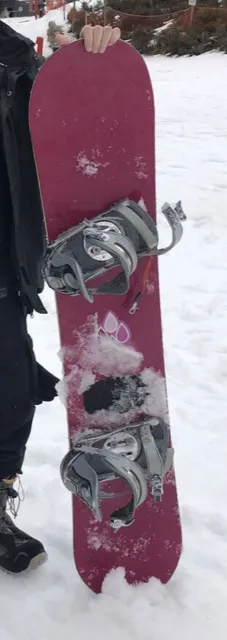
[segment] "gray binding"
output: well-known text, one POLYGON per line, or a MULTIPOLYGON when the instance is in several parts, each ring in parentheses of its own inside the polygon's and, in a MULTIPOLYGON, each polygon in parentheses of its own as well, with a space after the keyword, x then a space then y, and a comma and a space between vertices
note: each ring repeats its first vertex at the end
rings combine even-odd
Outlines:
MULTIPOLYGON (((136 508, 147 498, 147 484, 143 473, 137 464, 123 455, 118 455, 110 451, 105 452, 85 445, 83 447, 83 452, 102 457, 103 461, 105 462, 111 473, 115 477, 120 477, 126 481, 132 494, 132 498, 127 505, 111 515, 111 524, 114 529, 118 529, 122 526, 126 526, 133 521, 136 508)), ((77 471, 76 464, 75 466, 75 471, 77 471)))
POLYGON ((151 418, 144 421, 109 432, 101 433, 79 440, 63 460, 61 467, 61 476, 65 486, 91 509, 98 521, 102 521, 102 513, 100 504, 101 500, 116 498, 119 494, 103 492, 103 483, 112 481, 119 478, 124 479, 131 493, 131 499, 126 505, 114 511, 110 517, 110 526, 116 530, 124 526, 128 526, 134 521, 137 508, 146 500, 150 485, 154 502, 162 500, 164 476, 173 464, 173 449, 168 445, 169 439, 169 432, 168 425, 159 418, 151 418))
POLYGON ((172 240, 170 244, 166 247, 158 250, 157 254, 162 255, 166 253, 179 243, 182 237, 183 233, 183 227, 180 219, 176 209, 173 208, 170 204, 166 202, 162 207, 162 211, 172 231, 172 240))
POLYGON ((136 229, 143 239, 145 244, 147 245, 148 251, 152 253, 157 250, 158 237, 156 225, 152 219, 145 211, 143 213, 148 217, 149 226, 151 219, 153 223, 153 233, 148 226, 135 212, 132 207, 135 206, 135 210, 141 210, 141 207, 127 200, 123 201, 125 202, 119 203, 116 207, 116 211, 121 213, 136 229))
POLYGON ((122 295, 128 291, 130 283, 130 277, 137 267, 137 259, 143 257, 151 255, 162 255, 170 250, 181 240, 183 228, 176 208, 166 203, 161 207, 172 232, 172 239, 169 246, 158 249, 158 232, 154 221, 141 206, 131 200, 124 200, 91 221, 85 220, 77 226, 60 235, 48 248, 44 269, 44 275, 49 286, 57 291, 74 295, 82 294, 87 301, 92 303, 94 294, 111 294, 122 295), (107 273, 110 268, 121 266, 122 272, 115 277, 108 279, 98 288, 88 288, 86 283, 93 278, 107 273), (133 242, 132 229, 143 244, 136 251, 133 242), (81 251, 80 244, 84 255, 80 265, 77 257, 81 251), (85 264, 89 252, 89 263, 87 269, 85 264), (101 258, 95 255, 95 251, 100 254, 101 258), (127 230, 123 229, 126 224, 127 230))
MULTIPOLYGON (((131 274, 134 272, 137 266, 137 256, 133 245, 127 238, 127 237, 119 233, 114 233, 107 230, 100 234, 99 230, 95 226, 91 224, 83 230, 84 238, 88 241, 91 246, 98 247, 102 250, 110 254, 110 257, 115 259, 115 260, 122 268, 124 276, 124 284, 120 294, 126 293, 129 288, 131 274)), ((109 289, 106 292, 105 285, 95 291, 101 294, 109 293, 109 289)), ((115 279, 114 279, 108 283, 114 283, 115 279)))
MULTIPOLYGON (((93 297, 86 285, 84 279, 83 273, 81 267, 77 261, 70 253, 66 251, 64 253, 65 243, 57 249, 56 253, 53 253, 52 260, 52 265, 57 268, 66 266, 66 264, 70 266, 72 270, 75 275, 75 277, 70 273, 66 273, 64 278, 65 282, 68 286, 68 290, 73 294, 76 288, 79 288, 80 292, 87 301, 91 303, 93 302, 93 297)), ((63 281, 61 284, 63 285, 63 281)))

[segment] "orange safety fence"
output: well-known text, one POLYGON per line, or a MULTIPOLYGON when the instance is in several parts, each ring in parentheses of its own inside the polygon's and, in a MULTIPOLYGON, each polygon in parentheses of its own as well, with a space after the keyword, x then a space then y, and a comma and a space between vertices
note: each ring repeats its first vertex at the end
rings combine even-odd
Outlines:
MULTIPOLYGON (((134 18, 141 18, 145 20, 154 20, 161 19, 169 18, 171 19, 179 15, 187 14, 191 11, 191 7, 187 8, 183 10, 165 13, 159 13, 151 15, 145 14, 128 13, 118 10, 114 8, 109 5, 105 5, 105 10, 116 14, 116 15, 134 18)), ((59 8, 68 3, 63 0, 47 0, 47 10, 53 10, 59 8)), ((217 11, 227 11, 227 8, 221 7, 212 7, 205 5, 201 6, 196 4, 196 10, 203 10, 216 12, 217 11)), ((102 7, 100 9, 84 12, 90 14, 98 14, 103 12, 102 7)), ((79 13, 84 10, 77 11, 75 8, 74 11, 79 13)))
MULTIPOLYGON (((219 7, 212 7, 205 5, 198 5, 191 7, 191 6, 183 10, 165 13, 159 13, 150 15, 146 14, 127 13, 114 8, 109 5, 106 6, 97 10, 87 11, 87 12, 81 9, 79 11, 74 8, 70 8, 67 16, 71 23, 74 16, 80 20, 82 15, 84 15, 85 24, 96 24, 103 23, 104 11, 106 15, 107 22, 118 24, 120 27, 124 28, 129 18, 131 24, 138 24, 138 26, 145 23, 158 28, 160 27, 169 20, 177 19, 179 26, 183 28, 190 25, 192 9, 194 14, 197 14, 205 11, 214 12, 221 11, 219 12, 227 11, 227 8, 219 7)), ((62 0, 47 0, 47 11, 53 10, 62 7, 69 3, 62 0)))
MULTIPOLYGON (((117 24, 123 28, 127 27, 129 22, 135 26, 135 24, 141 25, 145 23, 156 28, 160 27, 169 20, 177 19, 178 25, 183 28, 187 26, 191 23, 192 13, 197 15, 201 12, 220 12, 227 11, 227 8, 219 7, 212 7, 205 5, 190 6, 183 10, 165 13, 150 14, 152 15, 145 14, 127 13, 114 8, 107 4, 105 7, 87 12, 82 9, 78 11, 72 7, 68 13, 68 18, 70 22, 75 18, 80 20, 83 15, 86 23, 91 24, 96 24, 103 23, 104 12, 105 13, 107 23, 117 24)), ((49 6, 52 2, 56 8, 56 2, 62 4, 62 0, 49 0, 49 6)))
POLYGON ((70 22, 77 20, 81 21, 84 16, 85 23, 96 25, 95 24, 103 23, 104 11, 106 16, 106 22, 112 24, 118 24, 123 30, 126 26, 126 22, 134 25, 137 24, 141 24, 145 23, 155 27, 162 27, 163 23, 176 17, 184 16, 188 15, 188 9, 169 13, 152 15, 142 14, 144 15, 136 14, 129 14, 115 9, 108 5, 104 8, 101 8, 97 10, 89 11, 85 12, 83 9, 77 10, 75 8, 71 8, 67 16, 70 22))
POLYGON ((106 9, 115 13, 115 14, 134 18, 140 18, 152 20, 171 18, 175 16, 179 15, 188 11, 188 8, 184 10, 172 12, 173 13, 169 13, 161 14, 163 13, 153 15, 141 14, 142 15, 136 14, 132 14, 123 12, 115 9, 108 5, 107 5, 106 9))
MULTIPOLYGON (((191 6, 183 10, 165 13, 159 13, 151 15, 146 14, 126 13, 121 11, 114 8, 107 4, 106 9, 115 13, 115 14, 130 17, 137 17, 147 19, 151 19, 155 20, 158 18, 162 19, 163 18, 171 18, 181 14, 187 13, 191 11, 191 6)), ((221 11, 219 12, 227 11, 227 8, 223 7, 211 7, 207 5, 195 5, 198 12, 199 11, 205 11, 203 10, 214 12, 221 11)), ((98 13, 104 10, 103 9, 93 10, 93 13, 98 13)))

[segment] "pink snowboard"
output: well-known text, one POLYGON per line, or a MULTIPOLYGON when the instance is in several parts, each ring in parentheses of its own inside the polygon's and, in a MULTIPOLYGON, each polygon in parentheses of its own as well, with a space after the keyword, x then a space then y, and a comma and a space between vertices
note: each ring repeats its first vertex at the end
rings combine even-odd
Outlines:
MULTIPOLYGON (((39 73, 33 89, 30 107, 30 127, 49 239, 53 241, 59 234, 82 221, 105 211, 112 204, 126 198, 141 202, 152 217, 156 220, 154 134, 154 108, 152 88, 146 66, 140 55, 130 46, 121 42, 102 55, 87 54, 81 41, 65 46, 47 61, 39 73)), ((157 260, 152 257, 143 292, 135 314, 128 313, 136 295, 140 291, 148 258, 139 261, 127 295, 97 295, 91 305, 81 296, 72 297, 64 294, 57 294, 57 305, 67 390, 67 405, 70 442, 81 431, 107 427, 111 429, 135 421, 139 416, 129 412, 122 415, 104 410, 89 415, 84 409, 84 392, 96 381, 103 378, 142 373, 150 394, 144 412, 166 418, 167 408, 161 325, 157 260)), ((120 566, 125 568, 126 577, 129 583, 147 581, 152 575, 167 583, 175 569, 181 555, 181 532, 174 472, 173 468, 165 477, 163 501, 155 505, 151 493, 137 511, 134 524, 115 533, 109 524, 109 514, 126 502, 124 481, 111 482, 111 491, 124 490, 124 497, 102 501, 103 523, 98 523, 90 510, 77 498, 73 499, 74 552, 76 567, 84 582, 96 592, 101 590, 103 579, 110 570, 120 566)))

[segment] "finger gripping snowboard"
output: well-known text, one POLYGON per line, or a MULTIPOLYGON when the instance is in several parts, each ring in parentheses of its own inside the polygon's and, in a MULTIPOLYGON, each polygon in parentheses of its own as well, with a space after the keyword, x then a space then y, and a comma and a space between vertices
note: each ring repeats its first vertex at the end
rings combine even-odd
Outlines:
POLYGON ((49 242, 44 265, 45 279, 55 292, 62 348, 70 447, 61 464, 61 476, 65 485, 73 493, 73 520, 74 552, 76 567, 84 582, 96 592, 100 592, 105 575, 113 568, 124 567, 127 580, 132 583, 147 581, 152 575, 167 583, 176 568, 181 552, 181 534, 169 423, 163 354, 157 258, 179 241, 182 229, 177 210, 166 204, 162 207, 173 237, 168 247, 160 247, 156 225, 153 93, 146 65, 140 55, 127 44, 120 42, 101 56, 86 53, 82 42, 76 42, 61 49, 46 62, 39 73, 32 92, 30 107, 30 128, 49 242))

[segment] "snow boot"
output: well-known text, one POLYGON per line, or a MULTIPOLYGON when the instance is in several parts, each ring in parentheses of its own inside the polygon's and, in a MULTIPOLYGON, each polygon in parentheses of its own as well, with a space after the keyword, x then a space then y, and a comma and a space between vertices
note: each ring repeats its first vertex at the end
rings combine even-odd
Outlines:
POLYGON ((14 515, 16 515, 15 500, 19 498, 17 491, 13 487, 16 478, 4 479, 0 481, 0 567, 9 573, 16 574, 32 569, 45 562, 47 555, 43 546, 40 542, 22 531, 16 527, 7 511, 9 510, 14 515))

